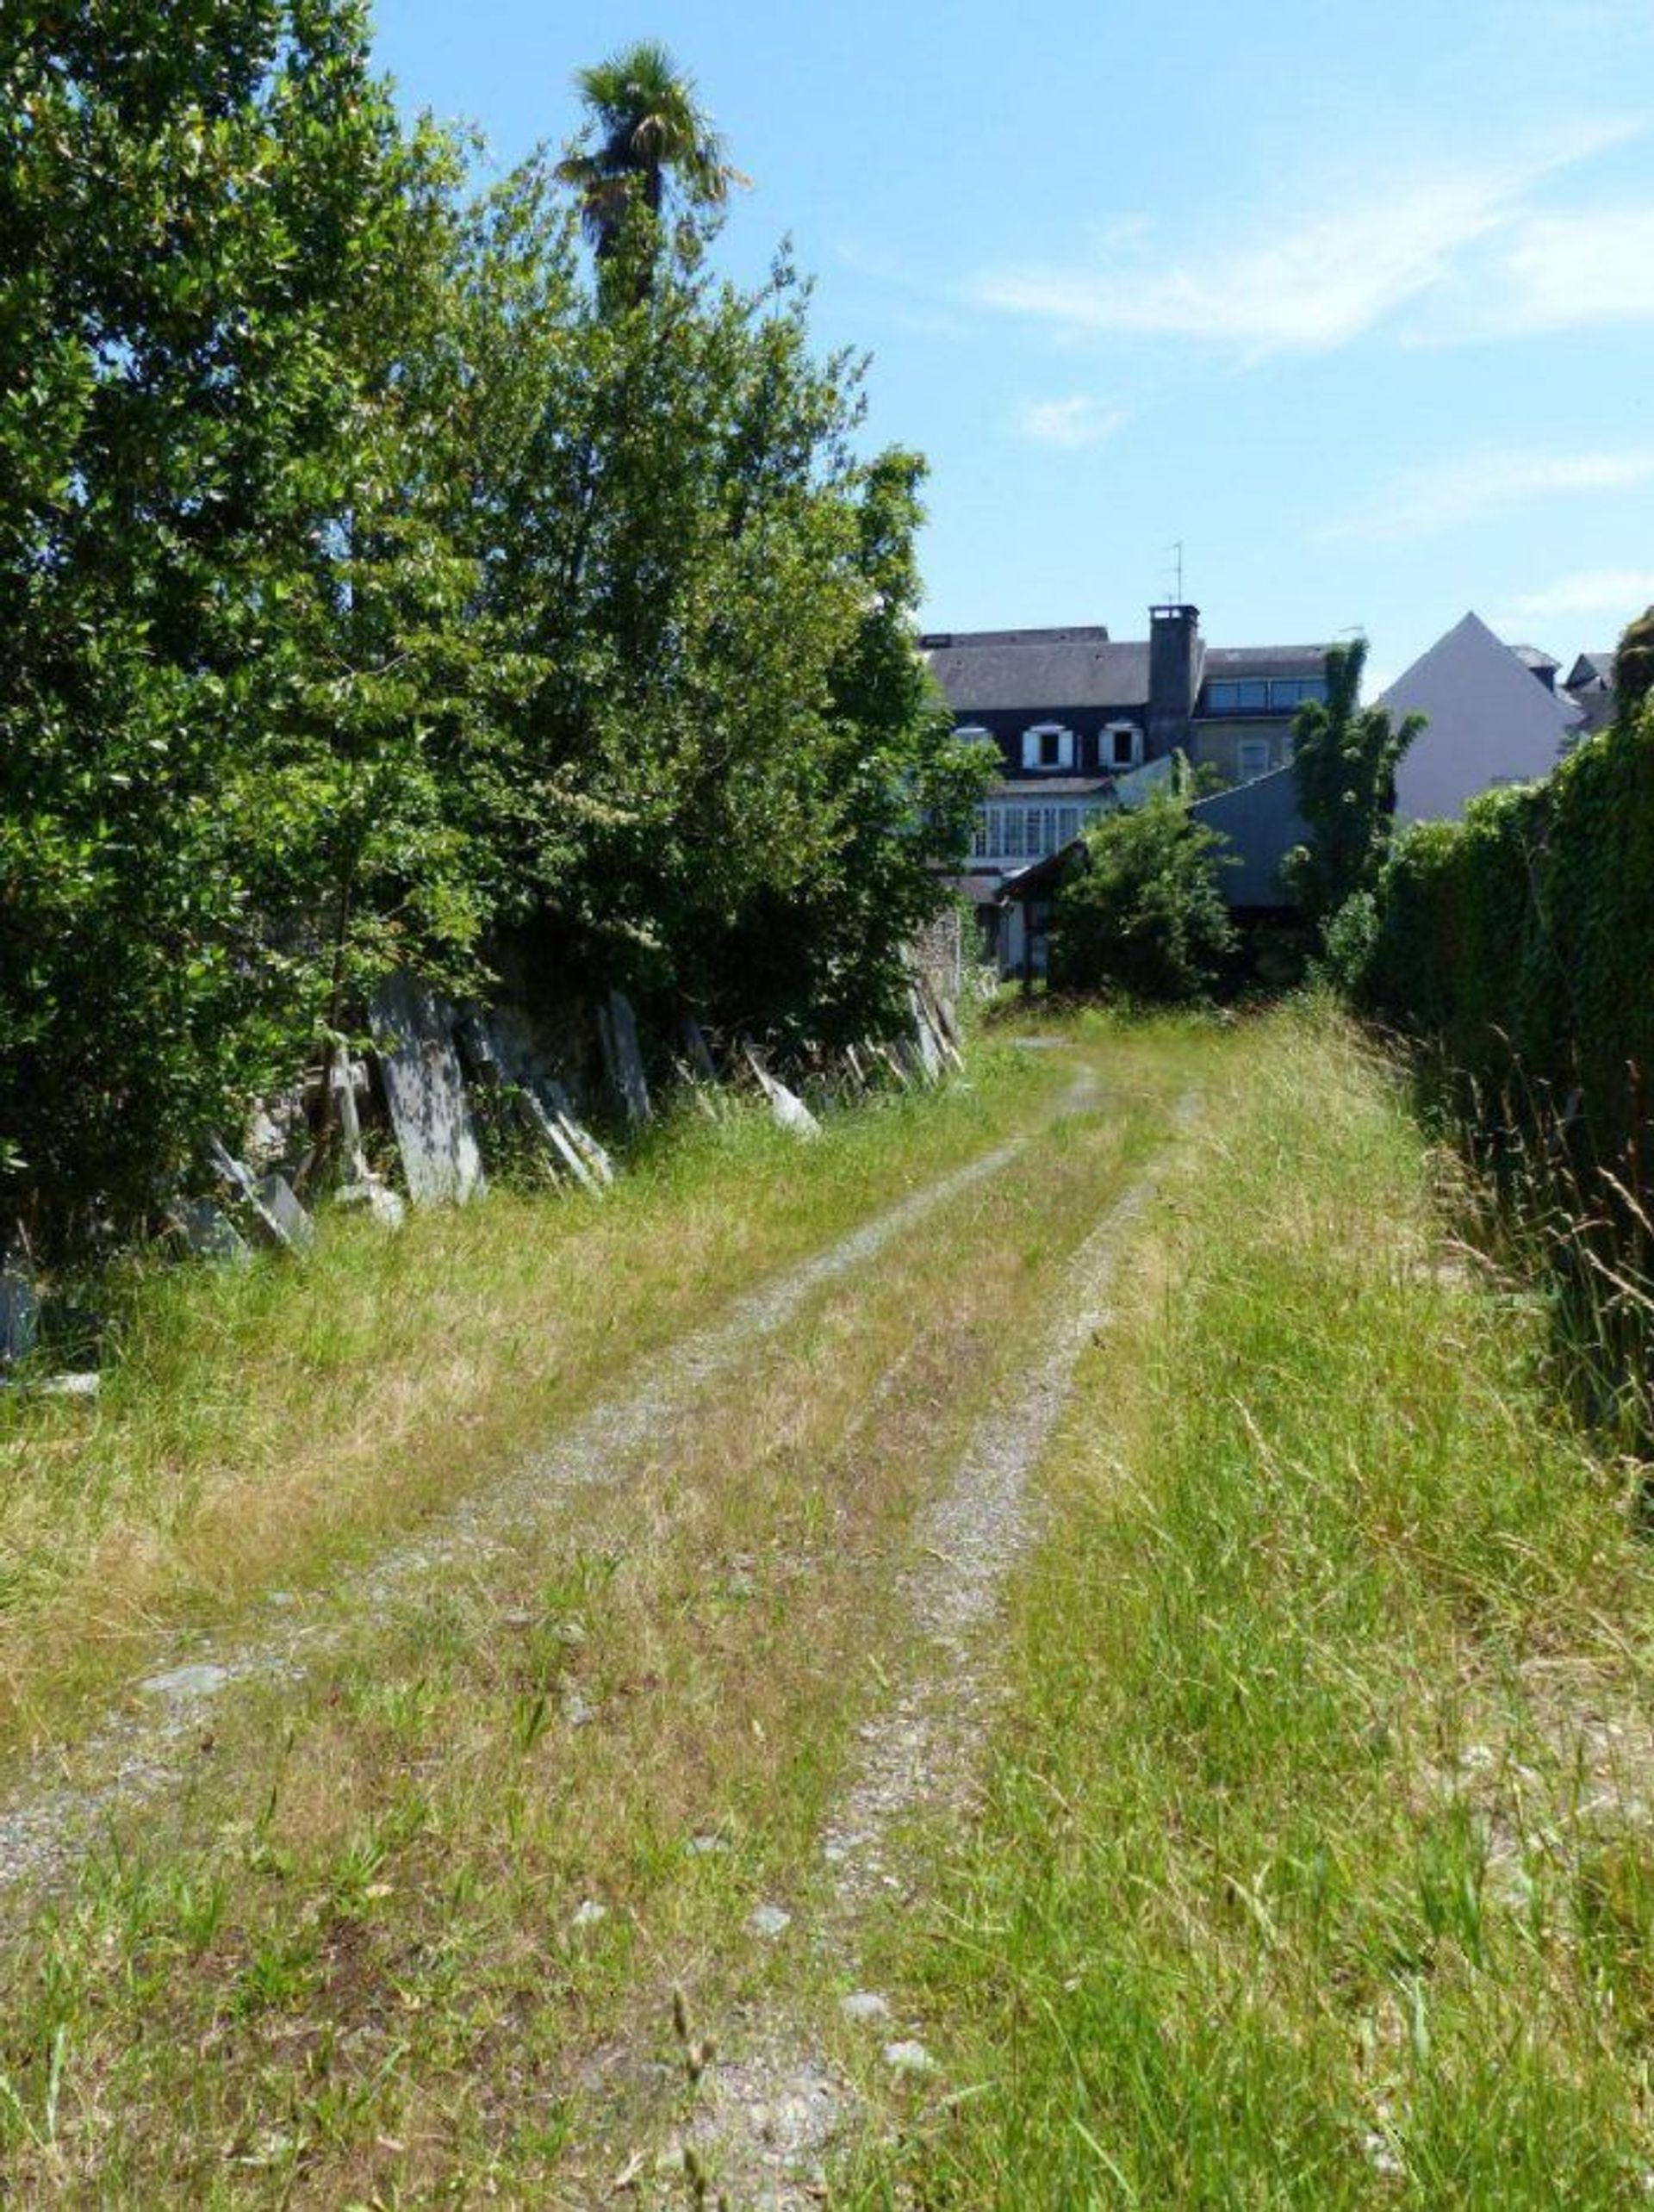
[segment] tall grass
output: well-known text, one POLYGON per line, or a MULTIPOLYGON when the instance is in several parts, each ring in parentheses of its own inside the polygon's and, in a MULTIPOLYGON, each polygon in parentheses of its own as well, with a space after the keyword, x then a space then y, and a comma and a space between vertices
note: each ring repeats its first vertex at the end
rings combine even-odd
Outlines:
POLYGON ((1054 1530, 1023 1579, 1007 1632, 1016 1706, 992 1749, 980 1827, 930 1837, 935 1892, 924 1911, 887 1928, 878 1967, 943 2063, 945 2093, 908 2112, 900 2148, 871 2154, 845 2185, 846 2202, 964 2208, 1119 2205, 1602 2204, 1645 2201, 1654 2180, 1648 2052, 1654 2032, 1654 1754, 1645 1662, 1654 1581, 1629 1522, 1624 1471, 1597 1459, 1554 1413, 1545 1387, 1543 1314, 1482 1275, 1446 1235, 1434 1195, 1439 1168, 1405 1110, 1398 1078, 1325 1011, 1293 1012, 1254 1027, 1090 1383, 1054 1480, 1054 1530))
POLYGON ((1653 1130, 1643 1109, 1641 1078, 1634 1066, 1628 1072, 1629 1125, 1614 1156, 1599 1158, 1576 1095, 1559 1101, 1549 1086, 1533 1082, 1513 1054, 1511 1070, 1496 1092, 1426 1058, 1418 1066, 1418 1090, 1426 1119, 1446 1132, 1477 1169, 1464 1189, 1468 1234, 1547 1302, 1558 1386, 1609 1442, 1644 1452, 1654 1448, 1654 1179, 1647 1163, 1653 1130))
POLYGON ((688 1112, 647 1139, 606 1200, 497 1190, 470 1208, 416 1216, 395 1237, 358 1218, 328 1218, 316 1252, 297 1262, 267 1257, 244 1270, 194 1267, 145 1274, 130 1283, 102 1398, 92 1404, 0 1392, 0 1742, 38 1725, 66 1700, 131 1666, 163 1631, 222 1614, 273 1581, 302 1585, 346 1551, 454 1499, 762 1271, 830 1240, 864 1215, 1021 1124, 1066 1078, 1033 1056, 987 1050, 976 1056, 972 1083, 937 1094, 883 1099, 832 1119, 821 1142, 805 1147, 753 1110, 708 1122, 688 1112))

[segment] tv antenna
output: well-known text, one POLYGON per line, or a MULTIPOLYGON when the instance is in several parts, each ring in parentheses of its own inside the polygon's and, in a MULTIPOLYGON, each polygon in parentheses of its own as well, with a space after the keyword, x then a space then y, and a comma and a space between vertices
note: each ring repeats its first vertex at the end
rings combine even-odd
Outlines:
POLYGON ((1184 576, 1184 541, 1178 540, 1167 546, 1166 550, 1174 556, 1175 591, 1175 604, 1183 605, 1185 594, 1184 576))

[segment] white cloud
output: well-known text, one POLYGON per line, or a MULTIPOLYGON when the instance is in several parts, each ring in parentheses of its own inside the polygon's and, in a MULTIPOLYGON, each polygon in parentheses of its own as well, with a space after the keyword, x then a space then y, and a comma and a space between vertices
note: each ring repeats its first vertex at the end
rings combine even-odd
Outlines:
MULTIPOLYGON (((980 271, 966 288, 978 305, 1043 320, 1069 332, 1185 338, 1225 345, 1248 357, 1339 348, 1458 280, 1467 260, 1509 237, 1514 282, 1538 296, 1560 252, 1528 218, 1530 198, 1546 178, 1641 132, 1641 124, 1611 122, 1571 131, 1519 158, 1449 165, 1392 179, 1386 188, 1329 205, 1324 193, 1318 213, 1256 218, 1252 233, 1167 260, 1133 232, 1111 233, 1091 266, 1032 264, 980 271)), ((1318 196, 1299 179, 1295 207, 1318 196)), ((1640 275, 1621 277, 1622 289, 1643 284, 1640 275)))
POLYGON ((1591 492, 1629 489, 1654 482, 1654 447, 1619 450, 1547 455, 1524 450, 1492 450, 1407 470, 1373 505, 1329 527, 1325 535, 1333 540, 1408 538, 1458 526, 1533 499, 1591 492))
POLYGON ((1098 444, 1112 436, 1129 419, 1125 410, 1110 407, 1089 395, 1076 395, 1062 398, 1023 403, 1017 413, 1016 428, 1024 438, 1073 451, 1098 444))
POLYGON ((1553 617, 1601 615, 1611 618, 1615 631, 1654 602, 1654 569, 1600 569, 1577 572, 1560 579, 1545 589, 1517 596, 1495 627, 1507 631, 1520 622, 1553 617))
POLYGON ((1523 223, 1495 263, 1505 295, 1490 311, 1497 329, 1525 331, 1567 328, 1584 324, 1654 320, 1654 206, 1537 216, 1523 223))

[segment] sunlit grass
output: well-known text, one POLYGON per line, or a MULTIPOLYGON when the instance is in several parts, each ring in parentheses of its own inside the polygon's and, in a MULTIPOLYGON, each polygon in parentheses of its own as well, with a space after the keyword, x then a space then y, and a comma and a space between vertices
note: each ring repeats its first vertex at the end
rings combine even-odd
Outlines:
POLYGON ((1654 2034, 1654 1751, 1648 1696, 1649 1563, 1628 1513, 1632 1470, 1595 1458, 1546 1399, 1541 1318, 1448 1246, 1432 1160, 1389 1073, 1334 1018, 1311 1009, 1254 1026, 1215 1099, 1107 1349, 1096 1353, 1054 1480, 1055 1532, 1020 1583, 1007 1637, 1017 1706, 992 1749, 981 1826, 929 1839, 935 1894, 923 1911, 884 1931, 880 1969, 944 2063, 941 2090, 909 2110, 899 2149, 871 2152, 844 2185, 845 2202, 967 2208, 1147 2204, 1602 2204, 1645 2201, 1654 2181, 1648 2056, 1654 2034))
MULTIPOLYGON (((712 2025, 812 1967, 803 1938, 821 1870, 817 1833, 907 1626, 899 1580, 919 1508, 950 1482, 964 1432, 1042 1330, 1069 1252, 1165 1137, 1167 1104, 1210 1046, 1197 1029, 1098 1041, 1092 1109, 1040 1133, 1053 1084, 1069 1090, 1077 1054, 1035 1078, 990 1066, 965 1100, 915 1103, 844 1143, 834 1182, 854 1171, 861 1142, 879 1154, 878 1196, 929 1177, 947 1148, 1012 1126, 1035 1133, 1018 1160, 891 1242, 868 1270, 838 1279, 606 1483, 553 1502, 485 1575, 459 1570, 358 1621, 348 1643, 303 1683, 223 1705, 188 1795, 129 1824, 27 1937, 0 2042, 0 2154, 24 2198, 93 2193, 101 2203, 604 2202, 634 2148, 664 2138, 690 2092, 685 2053, 712 2025), (796 1930, 768 1944, 747 1932, 761 1901, 794 1911, 796 1930), (690 2032, 675 2029, 673 1990, 683 1991, 690 2032)), ((702 1165, 662 1163, 675 1206, 788 1204, 786 1187, 754 1185, 747 1134, 731 1181, 715 1184, 721 1138, 702 1165)), ((790 1178, 832 1160, 827 1146, 780 1155, 790 1178)), ((631 1237, 656 1233, 661 1215, 640 1210, 631 1237)), ((641 1271, 655 1263, 638 1242, 621 1243, 641 1271)))
POLYGON ((971 1082, 935 1095, 889 1097, 832 1120, 822 1142, 805 1147, 750 1110, 711 1124, 687 1113, 644 1144, 610 1198, 495 1192, 468 1209, 416 1215, 394 1237, 357 1217, 330 1217, 317 1252, 300 1262, 265 1258, 249 1268, 159 1270, 130 1287, 115 1361, 98 1402, 0 1397, 0 1739, 29 1730, 58 1705, 134 1663, 165 1627, 215 1617, 271 1581, 314 1578, 339 1554, 455 1498, 755 1277, 811 1250, 1038 1113, 1066 1077, 1038 1057, 990 1049, 976 1055, 971 1082))

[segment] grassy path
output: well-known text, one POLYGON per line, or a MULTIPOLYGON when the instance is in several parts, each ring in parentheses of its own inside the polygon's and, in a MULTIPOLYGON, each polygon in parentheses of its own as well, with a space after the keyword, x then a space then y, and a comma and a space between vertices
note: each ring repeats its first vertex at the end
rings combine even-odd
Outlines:
MULTIPOLYGON (((164 1788, 103 1805, 107 1836, 16 1950, 0 2060, 0 2147, 20 2199, 128 2203, 593 2202, 675 2107, 682 2075, 671 2023, 675 1986, 700 2016, 749 2002, 794 1968, 788 1942, 732 1941, 760 1905, 800 1910, 820 1822, 905 1633, 899 1586, 927 1504, 945 1488, 978 1410, 1039 1337, 1072 1251, 1155 1146, 1195 1041, 1175 1033, 1093 1051, 988 1059, 963 1096, 869 1121, 783 1161, 787 1177, 750 1177, 792 1232, 832 1219, 840 1235, 788 1273, 770 1274, 739 1303, 588 1403, 509 1481, 474 1483, 461 1544, 441 1520, 391 1553, 421 1568, 345 1582, 371 1604, 327 1604, 340 1553, 326 1517, 275 1551, 283 1625, 211 1650, 300 1653, 293 1668, 246 1670, 208 1704, 175 1706, 164 1788), (1052 1118, 1088 1064, 1099 1084, 1087 1109, 1052 1118)), ((692 1174, 654 1195, 638 1271, 656 1289, 670 1277, 671 1227, 707 1220, 707 1190, 692 1174)), ((776 1230, 718 1221, 724 1251, 775 1252, 776 1230)), ((737 1180, 715 1156, 700 1171, 726 1209, 737 1180)), ((677 1271, 705 1291, 705 1254, 680 1253, 677 1271)), ((555 1237, 544 1264, 554 1282, 569 1258, 555 1237)), ((588 1227, 612 1251, 614 1215, 588 1227)), ((709 1309, 674 1283, 679 1312, 709 1309)))
POLYGON ((676 1342, 580 1416, 552 1446, 461 1501, 456 1508, 349 1573, 308 1606, 283 1591, 279 1611, 227 1641, 207 1633, 156 1657, 136 1693, 110 1709, 82 1739, 53 1746, 0 1805, 0 1893, 56 1880, 110 1824, 178 1781, 210 1708, 239 1684, 270 1681, 289 1689, 358 1629, 437 1583, 489 1575, 525 1524, 567 1504, 569 1493, 612 1481, 671 1423, 686 1418, 700 1392, 734 1369, 755 1343, 785 1326, 821 1288, 874 1263, 890 1241, 1016 1161, 1026 1140, 1015 1139, 981 1153, 874 1217, 827 1249, 738 1299, 725 1318, 676 1342))
POLYGON ((861 2208, 1634 2204, 1654 2190, 1654 1578, 1633 1510, 1643 1470, 1602 1462, 1546 1396, 1541 1312, 1453 1244, 1452 1196, 1386 1070, 1312 1007, 1242 1026, 1076 1024, 1056 1051, 982 1053, 969 1090, 849 1122, 802 1151, 744 1127, 693 1138, 602 1211, 501 1201, 389 1254, 340 1246, 311 1278, 275 1272, 161 1319, 96 1432, 43 1427, 0 1516, 16 1552, 14 1739, 71 1743, 130 1661, 283 1654, 171 1715, 162 1777, 103 1803, 93 1849, 9 1944, 0 2047, 0 2151, 7 2200, 35 2204, 706 2206, 814 2202, 861 2208), (316 1354, 318 1288, 350 1345, 387 1327, 395 1387, 316 1354), (66 1662, 66 1606, 113 1563, 113 1594, 66 1662), (420 1364, 435 1315, 464 1355, 420 1364))
POLYGON ((1110 1345, 1091 1356, 1073 1417, 1046 1471, 1051 1533, 1018 1575, 1001 1634, 1010 1702, 984 1755, 978 1817, 935 1820, 910 1839, 915 1898, 870 1934, 868 1966, 936 2056, 935 2075, 899 2085, 865 2070, 871 2122, 834 2191, 845 2206, 1602 2206, 1645 2203, 1654 2190, 1654 1580, 1636 1506, 1647 1470, 1603 1462, 1560 1420, 1545 1387, 1543 1310, 1453 1245, 1441 1177, 1387 1072, 1331 1018, 1296 1011, 1257 1027, 1215 1084, 1201 1135, 1172 1169, 1159 1233, 1143 1243, 1110 1345))

